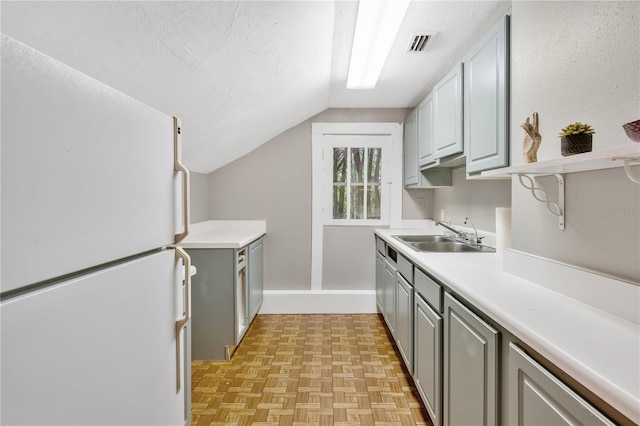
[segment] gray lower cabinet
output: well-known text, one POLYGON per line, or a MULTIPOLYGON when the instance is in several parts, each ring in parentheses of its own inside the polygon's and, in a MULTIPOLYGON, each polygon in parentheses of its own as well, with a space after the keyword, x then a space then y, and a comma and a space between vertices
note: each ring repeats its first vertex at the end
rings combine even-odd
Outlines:
POLYGON ((191 248, 186 250, 197 268, 197 274, 192 277, 192 316, 191 321, 192 359, 201 360, 222 360, 229 359, 261 306, 263 291, 263 239, 259 239, 247 246, 240 249, 226 248, 191 248))
POLYGON ((224 360, 227 345, 235 345, 235 289, 236 277, 235 262, 236 258, 234 249, 186 249, 198 271, 192 278, 192 359, 201 360, 207 359, 224 360))
POLYGON ((414 293, 414 365, 413 376, 416 387, 425 405, 434 426, 442 426, 442 317, 426 303, 420 294, 414 293))
POLYGON ((385 293, 384 291, 385 287, 385 258, 383 254, 376 251, 376 258, 375 281, 376 301, 379 311, 384 314, 383 306, 384 306, 383 302, 385 293))
POLYGON ((385 273, 383 306, 384 318, 394 338, 396 334, 396 268, 387 258, 385 261, 385 273))
POLYGON ((257 314, 262 304, 263 300, 264 265, 264 242, 263 238, 261 238, 249 245, 249 265, 248 269, 249 295, 250 319, 254 318, 257 314))
POLYGON ((510 341, 509 348, 508 389, 509 395, 508 418, 508 424, 515 426, 565 425, 615 425, 610 420, 565 385, 547 370, 530 357, 516 344, 510 341))
POLYGON ((553 374, 522 349, 524 344, 499 325, 491 325, 456 298, 449 288, 396 251, 394 247, 378 238, 376 254, 376 300, 432 421, 435 426, 450 426, 461 425, 486 426, 611 425, 615 424, 592 404, 598 404, 597 400, 588 401, 566 385, 553 374))
POLYGON ((405 278, 399 273, 397 273, 396 304, 396 342, 401 355, 409 372, 413 374, 413 301, 414 295, 413 288, 405 278))
POLYGON ((499 425, 499 366, 498 362, 499 346, 499 332, 472 312, 447 292, 444 298, 444 376, 443 417, 445 425, 499 425))

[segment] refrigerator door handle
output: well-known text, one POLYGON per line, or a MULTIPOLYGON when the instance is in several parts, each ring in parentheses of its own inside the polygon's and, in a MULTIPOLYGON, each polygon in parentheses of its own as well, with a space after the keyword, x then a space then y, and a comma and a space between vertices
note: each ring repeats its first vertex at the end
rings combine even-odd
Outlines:
POLYGON ((181 162, 181 149, 182 145, 181 140, 181 122, 179 118, 173 116, 174 124, 174 170, 177 172, 181 172, 184 174, 183 181, 183 212, 184 232, 175 235, 175 242, 176 244, 183 240, 189 233, 190 215, 190 177, 189 172, 185 166, 181 162))
POLYGON ((175 331, 176 333, 176 364, 177 392, 179 392, 181 388, 181 368, 182 364, 181 337, 182 330, 186 324, 191 318, 191 276, 190 272, 191 268, 191 258, 182 247, 174 246, 176 258, 184 260, 184 268, 185 296, 185 313, 183 317, 176 321, 175 331))

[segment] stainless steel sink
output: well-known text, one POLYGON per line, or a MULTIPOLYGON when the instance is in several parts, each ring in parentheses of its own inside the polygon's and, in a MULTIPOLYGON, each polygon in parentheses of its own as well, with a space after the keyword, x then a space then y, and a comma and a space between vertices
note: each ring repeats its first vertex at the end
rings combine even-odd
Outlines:
POLYGON ((418 251, 439 252, 476 252, 481 250, 469 245, 463 243, 457 242, 419 242, 410 244, 418 251))
POLYGON ((424 252, 495 252, 495 249, 484 245, 476 245, 459 241, 440 235, 413 235, 409 236, 396 236, 394 237, 414 250, 424 252))
POLYGON ((396 238, 404 242, 415 243, 423 243, 444 242, 451 242, 455 241, 450 238, 440 235, 408 235, 406 236, 396 236, 396 238))

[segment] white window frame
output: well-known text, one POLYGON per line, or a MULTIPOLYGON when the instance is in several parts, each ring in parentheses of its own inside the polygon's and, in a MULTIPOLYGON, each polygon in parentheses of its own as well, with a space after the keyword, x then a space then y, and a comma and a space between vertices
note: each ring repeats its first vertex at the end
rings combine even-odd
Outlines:
MULTIPOLYGON (((327 162, 323 161, 323 152, 331 140, 330 135, 389 135, 391 144, 386 155, 383 154, 383 172, 387 171, 386 177, 387 181, 382 180, 382 185, 387 187, 389 204, 387 226, 381 222, 377 225, 372 223, 365 225, 370 226, 400 228, 401 224, 403 180, 402 171, 402 143, 403 127, 402 123, 312 123, 312 243, 311 290, 322 290, 323 229, 325 225, 324 212, 326 204, 324 200, 327 194, 325 189, 326 175, 324 168, 327 162)), ((345 226, 356 226, 362 220, 356 220, 345 226)), ((332 152, 328 164, 332 166, 332 152)), ((332 185, 332 181, 328 183, 332 185)))

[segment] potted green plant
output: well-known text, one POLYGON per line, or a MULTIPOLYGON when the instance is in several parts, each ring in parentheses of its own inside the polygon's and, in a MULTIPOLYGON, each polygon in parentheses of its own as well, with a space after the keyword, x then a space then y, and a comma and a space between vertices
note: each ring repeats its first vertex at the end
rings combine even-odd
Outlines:
POLYGON ((596 132, 589 124, 578 122, 570 124, 563 128, 559 136, 561 139, 561 154, 564 156, 568 156, 592 151, 592 135, 596 132))

